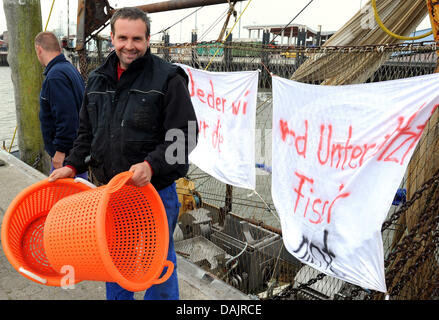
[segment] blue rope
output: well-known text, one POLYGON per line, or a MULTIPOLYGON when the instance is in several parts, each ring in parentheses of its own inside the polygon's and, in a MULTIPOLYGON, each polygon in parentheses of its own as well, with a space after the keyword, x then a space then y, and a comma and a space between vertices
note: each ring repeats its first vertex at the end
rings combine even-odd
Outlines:
POLYGON ((267 166, 264 164, 257 163, 256 162, 255 167, 263 170, 267 172, 272 173, 272 168, 267 166))

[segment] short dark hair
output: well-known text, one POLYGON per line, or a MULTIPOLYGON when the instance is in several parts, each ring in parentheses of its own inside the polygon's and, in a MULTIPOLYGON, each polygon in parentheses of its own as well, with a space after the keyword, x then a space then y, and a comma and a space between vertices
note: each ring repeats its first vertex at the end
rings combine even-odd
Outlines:
POLYGON ((59 52, 61 51, 61 47, 59 42, 56 36, 51 32, 40 32, 35 38, 34 43, 35 41, 35 45, 41 46, 45 51, 55 52, 59 52))
POLYGON ((111 30, 114 35, 115 33, 115 22, 119 19, 124 19, 135 20, 139 19, 143 21, 145 23, 146 27, 146 38, 148 38, 150 34, 150 20, 146 13, 135 7, 123 7, 125 8, 118 9, 112 16, 110 20, 111 30))

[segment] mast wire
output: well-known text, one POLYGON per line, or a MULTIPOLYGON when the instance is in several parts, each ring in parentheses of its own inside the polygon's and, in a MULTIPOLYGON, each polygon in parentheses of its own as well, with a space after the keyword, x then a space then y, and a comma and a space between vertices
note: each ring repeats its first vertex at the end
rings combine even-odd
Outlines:
POLYGON ((153 36, 157 35, 158 34, 162 33, 168 30, 184 20, 201 9, 205 6, 202 6, 198 8, 186 16, 181 19, 170 26, 152 35, 153 36))
MULTIPOLYGON (((241 18, 243 14, 249 6, 252 1, 253 0, 249 0, 249 1, 244 9, 241 13, 237 20, 235 22, 233 26, 223 41, 221 41, 223 45, 228 38, 232 32, 234 28, 238 22, 241 18)), ((208 71, 207 70, 211 64, 213 60, 218 53, 220 49, 220 47, 218 47, 215 53, 210 60, 208 64, 204 70, 204 71, 208 71)))

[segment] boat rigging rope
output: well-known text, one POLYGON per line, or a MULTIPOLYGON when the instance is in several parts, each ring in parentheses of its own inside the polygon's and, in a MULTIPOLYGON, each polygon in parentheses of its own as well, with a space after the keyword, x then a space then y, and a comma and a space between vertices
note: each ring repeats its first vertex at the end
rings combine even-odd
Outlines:
MULTIPOLYGON (((18 125, 16 125, 12 139, 10 145, 8 149, 8 153, 10 153, 15 139, 18 127, 18 125)), ((53 0, 49 14, 45 27, 44 31, 46 31, 49 23, 53 8, 55 1, 56 0, 53 0)))
POLYGON ((198 40, 198 42, 202 41, 208 34, 219 22, 222 19, 226 16, 229 9, 226 9, 209 27, 205 30, 198 40))
MULTIPOLYGON (((314 0, 310 0, 293 18, 289 21, 279 33, 279 34, 275 35, 271 41, 270 40, 269 44, 273 43, 273 42, 276 38, 283 31, 307 8, 314 0)), ((268 97, 263 103, 257 106, 257 109, 260 109, 260 107, 271 101, 272 97, 268 97)), ((261 61, 262 66, 265 68, 270 76, 273 76, 273 73, 264 65, 262 61, 261 61)), ((252 61, 254 61, 255 58, 254 57, 252 61)))
POLYGON ((46 24, 44 31, 46 31, 48 26, 48 25, 52 12, 55 1, 56 0, 53 0, 49 14, 46 24))
POLYGON ((415 40, 419 39, 424 38, 432 34, 433 32, 431 31, 421 35, 412 37, 398 35, 390 31, 383 23, 378 13, 378 10, 376 4, 376 0, 371 0, 371 4, 374 11, 374 14, 376 22, 377 22, 381 29, 389 35, 400 40, 415 40))
MULTIPOLYGON (((243 14, 247 9, 252 1, 253 0, 249 0, 249 1, 244 9, 241 13, 237 20, 235 22, 233 26, 225 38, 222 42, 223 45, 225 41, 226 41, 232 32, 234 28, 238 22, 241 18, 243 14)), ((210 60, 208 64, 204 70, 204 71, 208 71, 207 70, 218 53, 220 49, 220 47, 218 47, 216 51, 210 60)))
POLYGON ((165 28, 158 32, 152 35, 153 36, 157 35, 158 34, 163 33, 173 27, 187 18, 197 12, 205 6, 201 6, 186 16, 181 19, 170 26, 166 28, 165 28))

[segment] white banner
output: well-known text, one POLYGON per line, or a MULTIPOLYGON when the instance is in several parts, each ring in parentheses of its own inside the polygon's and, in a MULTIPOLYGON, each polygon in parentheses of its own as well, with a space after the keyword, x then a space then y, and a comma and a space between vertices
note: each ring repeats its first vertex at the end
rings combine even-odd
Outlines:
POLYGON ((289 252, 301 261, 324 273, 368 289, 386 292, 383 247, 381 229, 411 157, 429 118, 439 102, 439 74, 367 84, 343 86, 322 86, 303 84, 273 76, 273 136, 272 159, 272 195, 275 206, 280 216, 284 243, 289 252))
POLYGON ((197 146, 189 156, 189 160, 205 172, 224 183, 243 188, 255 190, 255 133, 256 107, 258 83, 258 71, 230 72, 209 72, 192 68, 185 65, 180 65, 189 76, 189 90, 196 114, 199 128, 199 138, 197 146))

